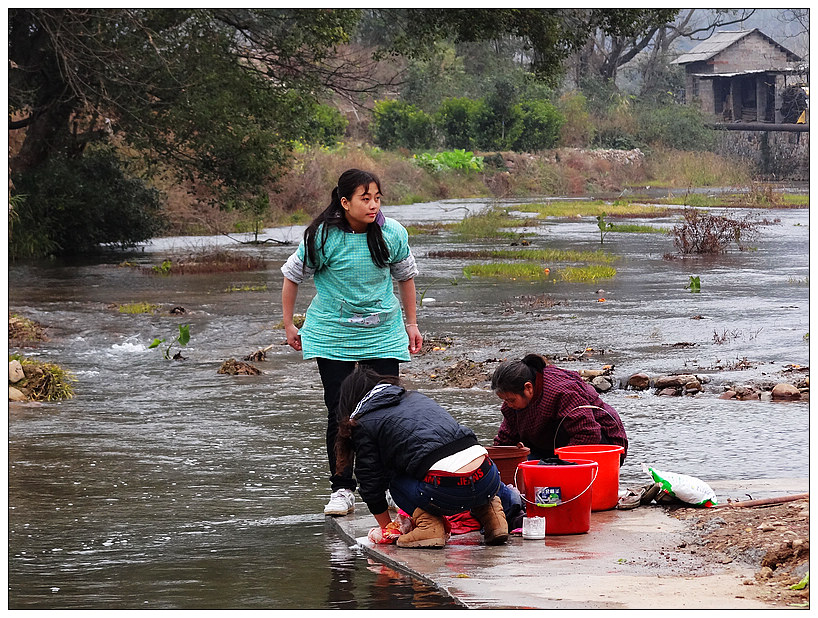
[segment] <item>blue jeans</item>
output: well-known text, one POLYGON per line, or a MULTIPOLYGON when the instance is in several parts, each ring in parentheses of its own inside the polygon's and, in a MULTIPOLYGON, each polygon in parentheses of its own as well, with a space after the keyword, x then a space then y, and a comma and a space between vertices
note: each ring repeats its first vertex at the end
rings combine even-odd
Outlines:
POLYGON ((487 503, 496 495, 502 484, 497 466, 493 463, 491 467, 481 479, 463 486, 440 486, 403 475, 394 476, 390 482, 390 492, 396 504, 404 511, 410 515, 418 508, 438 516, 455 515, 487 503))

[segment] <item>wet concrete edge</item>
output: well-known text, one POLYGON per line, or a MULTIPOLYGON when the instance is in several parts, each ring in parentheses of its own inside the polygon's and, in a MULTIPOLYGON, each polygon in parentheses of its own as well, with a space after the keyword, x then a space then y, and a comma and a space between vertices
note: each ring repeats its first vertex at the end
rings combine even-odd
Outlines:
MULTIPOLYGON (((355 514, 341 518, 327 517, 327 522, 341 537, 368 556, 387 566, 412 577, 429 586, 452 600, 461 607, 469 608, 474 606, 467 600, 458 598, 456 591, 403 561, 394 559, 378 548, 358 541, 368 529, 376 525, 374 520, 367 510, 365 504, 360 503, 355 514)), ((808 478, 788 478, 784 479, 759 479, 726 481, 716 481, 709 483, 717 495, 720 504, 725 504, 728 500, 735 501, 776 497, 808 492, 810 483, 808 478)), ((670 515, 662 512, 661 516, 672 520, 670 515)), ((478 535, 480 533, 471 533, 462 537, 478 535)), ((508 607, 502 604, 495 604, 496 607, 508 607)), ((628 512, 611 511, 612 514, 628 512)), ((589 608, 595 606, 589 601, 589 608)), ((485 584, 491 585, 488 579, 485 584)))
MULTIPOLYGON (((326 517, 327 523, 333 528, 336 533, 365 554, 385 565, 422 582, 448 598, 461 607, 468 608, 469 606, 452 594, 452 592, 433 579, 399 561, 393 559, 379 551, 376 546, 369 546, 359 542, 354 533, 355 527, 355 522, 361 518, 361 514, 354 515, 352 521, 348 518, 326 517)), ((367 510, 366 515, 371 521, 369 527, 371 528, 377 525, 374 519, 367 510)), ((366 509, 364 504, 362 509, 366 509)))

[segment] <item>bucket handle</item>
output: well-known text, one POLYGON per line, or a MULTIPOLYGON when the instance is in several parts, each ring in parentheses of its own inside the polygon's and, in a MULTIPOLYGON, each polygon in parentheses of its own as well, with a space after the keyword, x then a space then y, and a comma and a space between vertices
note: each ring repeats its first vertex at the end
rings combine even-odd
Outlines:
MULTIPOLYGON (((599 472, 599 468, 598 466, 594 469, 594 473, 590 483, 582 492, 570 499, 565 501, 560 500, 558 503, 542 504, 530 501, 521 492, 520 496, 523 501, 535 506, 542 508, 548 508, 567 504, 579 498, 591 488, 597 477, 599 472)), ((516 470, 515 468, 514 481, 515 488, 517 486, 517 476, 519 469, 519 464, 516 470)))
MULTIPOLYGON (((585 405, 576 406, 570 410, 572 412, 577 409, 584 408, 596 409, 601 410, 610 416, 614 423, 620 426, 624 432, 624 427, 620 419, 617 423, 617 419, 606 409, 598 406, 587 404, 585 405)), ((552 451, 557 449, 556 442, 559 430, 562 424, 567 417, 568 416, 563 416, 560 420, 554 433, 554 442, 552 451)))

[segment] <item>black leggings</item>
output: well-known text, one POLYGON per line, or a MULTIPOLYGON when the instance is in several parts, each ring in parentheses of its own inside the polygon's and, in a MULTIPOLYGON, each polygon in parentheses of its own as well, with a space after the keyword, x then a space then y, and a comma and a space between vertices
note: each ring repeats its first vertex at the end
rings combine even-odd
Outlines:
POLYGON ((330 477, 331 488, 333 492, 339 489, 344 488, 354 491, 357 485, 351 467, 337 473, 336 468, 335 445, 338 428, 337 410, 340 396, 340 387, 343 380, 353 372, 357 364, 366 365, 382 375, 399 376, 399 361, 395 359, 370 359, 358 361, 341 361, 322 358, 316 358, 324 392, 324 400, 328 411, 326 441, 327 454, 331 476, 330 477))

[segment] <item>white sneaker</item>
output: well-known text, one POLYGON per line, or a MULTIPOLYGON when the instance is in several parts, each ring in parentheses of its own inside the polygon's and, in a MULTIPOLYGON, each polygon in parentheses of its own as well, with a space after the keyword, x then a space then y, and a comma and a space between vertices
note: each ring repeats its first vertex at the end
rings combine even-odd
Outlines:
POLYGON ((330 500, 324 509, 324 515, 341 516, 346 515, 354 511, 354 506, 355 502, 354 493, 348 489, 339 489, 331 494, 330 500))

